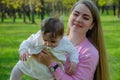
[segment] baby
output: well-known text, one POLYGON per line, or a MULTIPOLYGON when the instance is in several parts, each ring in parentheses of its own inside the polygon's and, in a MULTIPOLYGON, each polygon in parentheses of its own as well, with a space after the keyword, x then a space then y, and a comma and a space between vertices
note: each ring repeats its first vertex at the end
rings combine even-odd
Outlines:
MULTIPOLYGON (((11 75, 11 79, 9 80, 19 80, 21 77, 23 73, 32 77, 36 79, 43 80, 54 80, 54 78, 51 73, 47 66, 46 66, 42 64, 38 63, 32 55, 38 54, 44 49, 48 50, 51 53, 60 61, 58 62, 60 66, 63 66, 63 64, 66 60, 66 55, 67 53, 70 57, 70 66, 72 70, 70 71, 74 71, 78 62, 78 53, 77 51, 72 44, 67 38, 67 36, 64 36, 64 25, 60 19, 54 18, 49 18, 45 20, 44 20, 41 26, 41 30, 36 33, 37 34, 32 34, 28 39, 23 41, 20 46, 19 50, 20 54, 20 59, 16 65, 13 69, 11 75)), ((65 69, 62 67, 61 67, 61 68, 65 69)))

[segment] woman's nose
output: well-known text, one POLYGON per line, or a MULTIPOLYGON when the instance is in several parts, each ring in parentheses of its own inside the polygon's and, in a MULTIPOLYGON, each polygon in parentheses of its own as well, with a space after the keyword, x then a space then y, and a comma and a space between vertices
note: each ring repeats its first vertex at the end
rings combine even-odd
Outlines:
POLYGON ((80 23, 81 21, 82 23, 82 16, 78 16, 76 19, 76 22, 80 23))

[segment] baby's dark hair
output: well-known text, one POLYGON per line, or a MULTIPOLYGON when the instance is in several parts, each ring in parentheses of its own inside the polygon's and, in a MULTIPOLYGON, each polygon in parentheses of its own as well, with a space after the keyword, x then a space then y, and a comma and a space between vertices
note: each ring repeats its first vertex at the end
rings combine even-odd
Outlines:
POLYGON ((60 19, 56 18, 49 18, 44 20, 43 21, 41 27, 42 34, 45 35, 46 33, 50 33, 51 34, 50 37, 55 38, 59 36, 63 36, 64 34, 64 25, 62 21, 60 19))

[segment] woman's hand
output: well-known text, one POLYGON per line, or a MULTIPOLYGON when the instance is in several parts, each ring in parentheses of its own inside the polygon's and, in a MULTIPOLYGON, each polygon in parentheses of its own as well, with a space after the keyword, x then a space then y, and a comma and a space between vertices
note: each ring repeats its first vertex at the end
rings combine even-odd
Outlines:
POLYGON ((40 63, 44 64, 44 65, 48 66, 53 62, 57 62, 58 60, 55 56, 51 55, 53 54, 49 52, 49 51, 45 49, 43 50, 39 53, 40 54, 34 55, 34 56, 36 60, 40 63))

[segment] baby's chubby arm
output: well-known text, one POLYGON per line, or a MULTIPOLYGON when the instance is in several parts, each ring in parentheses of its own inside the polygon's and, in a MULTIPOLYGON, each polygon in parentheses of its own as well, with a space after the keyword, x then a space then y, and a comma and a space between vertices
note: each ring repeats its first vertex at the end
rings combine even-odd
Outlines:
POLYGON ((21 61, 25 61, 29 58, 31 54, 30 54, 27 52, 22 52, 24 53, 20 53, 20 59, 21 61))
POLYGON ((70 57, 70 61, 67 73, 70 75, 74 74, 76 72, 76 68, 79 61, 78 57, 79 59, 79 54, 77 50, 71 42, 66 38, 64 42, 65 42, 64 45, 65 45, 65 49, 68 54, 70 57))
POLYGON ((19 50, 20 56, 20 60, 25 61, 26 61, 29 56, 33 54, 32 53, 28 53, 28 49, 30 49, 30 48, 35 46, 33 45, 35 45, 37 41, 35 40, 39 40, 38 39, 40 35, 39 36, 40 32, 39 30, 36 34, 32 34, 29 38, 23 41, 20 45, 19 50))

